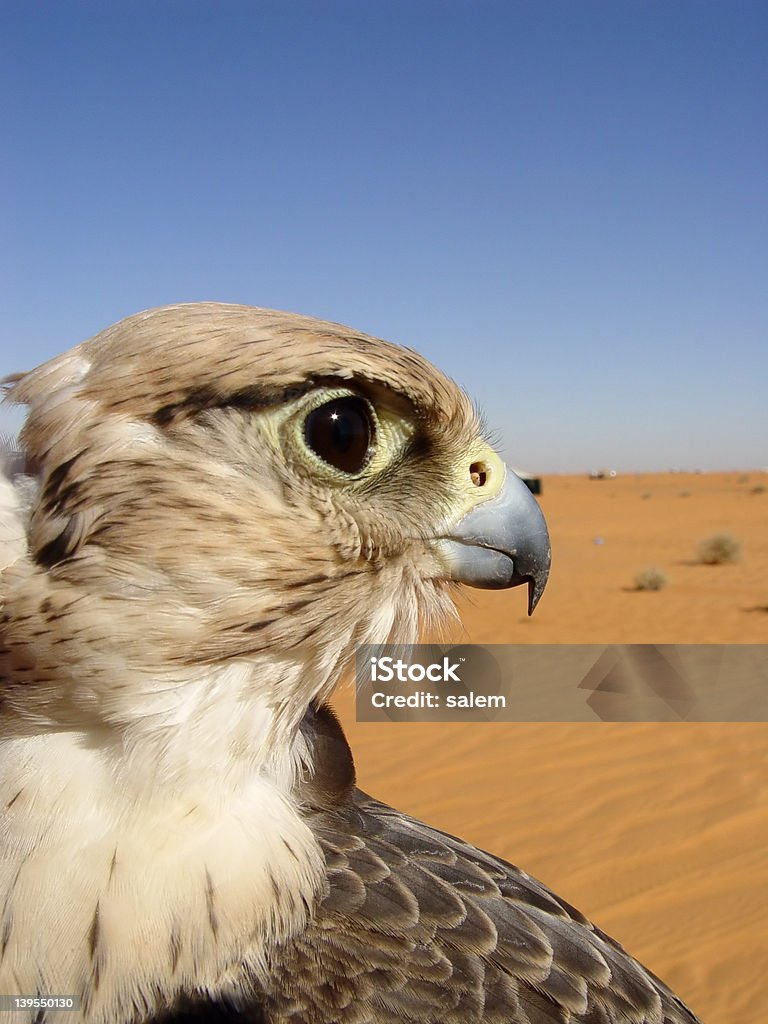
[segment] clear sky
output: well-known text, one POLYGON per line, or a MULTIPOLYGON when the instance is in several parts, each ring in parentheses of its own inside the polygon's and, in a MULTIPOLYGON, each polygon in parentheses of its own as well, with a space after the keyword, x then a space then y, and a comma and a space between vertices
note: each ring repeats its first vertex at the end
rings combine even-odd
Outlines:
POLYGON ((0 6, 0 87, 2 91, 0 374, 30 367, 137 310, 171 302, 213 299, 288 309, 334 319, 418 349, 465 385, 482 406, 511 464, 539 472, 768 466, 768 127, 768 4, 735 0, 505 0, 300 0, 101 2, 6 0, 0 6))

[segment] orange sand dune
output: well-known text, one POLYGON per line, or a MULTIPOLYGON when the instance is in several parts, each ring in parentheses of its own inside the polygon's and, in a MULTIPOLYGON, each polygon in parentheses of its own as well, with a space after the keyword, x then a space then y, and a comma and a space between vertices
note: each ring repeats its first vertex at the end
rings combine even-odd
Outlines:
MULTIPOLYGON (((750 1024, 768 1019, 768 726, 761 724, 503 724, 356 724, 350 688, 335 698, 355 753, 360 785, 373 794, 524 867, 592 917, 680 994, 707 1024, 750 1024)), ((768 635, 768 474, 641 475, 598 481, 572 477, 546 478, 541 499, 553 539, 553 568, 549 587, 533 619, 526 618, 523 589, 505 593, 469 592, 461 607, 470 640, 489 643, 765 643, 768 635), (740 563, 707 567, 693 562, 698 541, 716 532, 729 532, 743 544, 740 563), (633 590, 634 574, 652 565, 664 571, 669 583, 657 593, 633 590)))

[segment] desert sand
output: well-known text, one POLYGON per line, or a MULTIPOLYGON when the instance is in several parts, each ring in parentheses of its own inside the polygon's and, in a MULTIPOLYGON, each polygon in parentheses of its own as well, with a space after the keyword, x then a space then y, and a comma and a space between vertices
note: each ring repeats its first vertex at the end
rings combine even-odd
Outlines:
MULTIPOLYGON (((755 1024, 768 1018, 768 725, 681 723, 434 724, 356 723, 351 686, 334 696, 356 758, 359 785, 373 795, 523 867, 587 914, 676 990, 707 1024, 755 1024)), ((526 618, 524 587, 505 593, 470 591, 460 601, 468 640, 483 643, 759 643, 768 642, 768 473, 627 475, 598 481, 580 477, 545 477, 540 502, 551 527, 553 562, 549 586, 534 617, 526 618), (733 564, 708 566, 694 561, 700 540, 724 531, 741 541, 741 559, 733 564), (654 592, 634 590, 634 576, 651 565, 663 571, 668 583, 654 592)))

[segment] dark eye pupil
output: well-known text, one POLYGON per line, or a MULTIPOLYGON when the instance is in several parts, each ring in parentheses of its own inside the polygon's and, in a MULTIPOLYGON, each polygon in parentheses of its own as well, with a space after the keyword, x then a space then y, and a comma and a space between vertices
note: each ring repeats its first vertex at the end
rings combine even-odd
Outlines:
POLYGON ((362 399, 352 396, 332 400, 312 411, 307 417, 304 427, 306 443, 322 460, 340 471, 351 474, 359 473, 369 461, 372 453, 374 431, 368 406, 362 399))

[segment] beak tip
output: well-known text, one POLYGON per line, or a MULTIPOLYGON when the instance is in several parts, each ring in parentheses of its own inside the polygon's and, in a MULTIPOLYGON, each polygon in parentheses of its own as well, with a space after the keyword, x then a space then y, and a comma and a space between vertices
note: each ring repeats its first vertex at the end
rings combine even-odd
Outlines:
POLYGON ((528 582, 528 616, 530 617, 537 606, 543 594, 548 573, 546 573, 542 576, 534 577, 529 577, 528 582))

